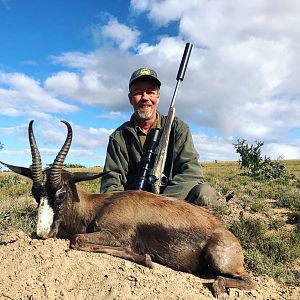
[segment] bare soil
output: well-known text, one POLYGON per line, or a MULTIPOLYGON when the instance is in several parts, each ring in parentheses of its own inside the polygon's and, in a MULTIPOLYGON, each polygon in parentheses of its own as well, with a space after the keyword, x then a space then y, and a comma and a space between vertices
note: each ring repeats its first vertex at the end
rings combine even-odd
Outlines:
MULTIPOLYGON (((214 278, 200 278, 193 275, 175 271, 163 266, 156 264, 153 270, 122 259, 103 254, 82 252, 69 249, 69 242, 65 240, 54 239, 42 240, 33 239, 22 232, 7 232, 0 235, 0 299, 28 299, 32 300, 51 299, 130 299, 134 300, 171 299, 177 300, 214 299, 209 288, 214 278)), ((267 276, 253 277, 258 287, 251 291, 242 291, 235 289, 228 291, 228 299, 296 299, 300 299, 300 287, 283 287, 267 276)))

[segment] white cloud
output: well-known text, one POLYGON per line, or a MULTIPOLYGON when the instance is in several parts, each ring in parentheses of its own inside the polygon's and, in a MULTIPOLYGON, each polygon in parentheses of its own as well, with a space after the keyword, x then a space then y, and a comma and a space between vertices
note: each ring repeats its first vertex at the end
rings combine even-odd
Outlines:
MULTIPOLYGON (((193 138, 195 145, 196 149, 200 155, 200 162, 213 161, 227 161, 231 160, 234 161, 238 161, 240 158, 239 154, 237 154, 235 148, 233 144, 237 142, 237 139, 233 139, 232 137, 224 138, 216 136, 209 136, 205 134, 193 134, 193 138)), ((262 157, 266 156, 274 160, 279 158, 284 159, 299 159, 300 155, 300 140, 294 141, 290 144, 282 142, 265 142, 261 149, 262 153, 262 157)), ((255 135, 255 137, 246 141, 247 145, 256 144, 256 141, 261 141, 260 137, 255 135)))
MULTIPOLYGON (((71 122, 69 122, 73 130, 72 149, 76 149, 76 148, 88 150, 90 151, 101 148, 106 148, 108 141, 108 136, 112 133, 113 129, 100 128, 84 128, 71 122)), ((33 126, 33 130, 38 144, 42 145, 58 145, 58 148, 62 146, 66 138, 67 134, 67 129, 66 125, 62 123, 56 118, 51 118, 47 120, 42 120, 39 122, 35 122, 33 126)))
POLYGON ((24 125, 21 125, 13 127, 8 127, 0 128, 0 132, 4 133, 8 135, 13 135, 20 134, 24 135, 27 134, 27 124, 26 126, 24 125))
POLYGON ((219 161, 238 160, 238 156, 235 152, 235 149, 233 145, 233 141, 231 137, 225 138, 214 136, 209 136, 205 134, 193 134, 193 138, 196 149, 199 153, 201 162, 210 161, 215 161, 215 160, 219 161))
POLYGON ((76 106, 68 104, 48 94, 41 85, 41 83, 21 73, 8 73, 0 72, 0 103, 5 108, 0 110, 0 114, 11 116, 28 116, 34 111, 50 113, 61 112, 69 113, 77 110, 76 106))
POLYGON ((292 159, 299 158, 300 156, 300 143, 292 145, 288 144, 280 143, 271 143, 269 144, 265 144, 263 147, 263 154, 272 159, 276 159, 280 158, 285 159, 292 159))
POLYGON ((86 129, 79 126, 74 126, 74 131, 76 132, 76 136, 74 136, 74 143, 75 145, 85 149, 89 149, 106 148, 108 141, 109 136, 113 131, 115 129, 97 128, 93 128, 91 127, 86 129))
MULTIPOLYGON (((89 166, 102 165, 104 164, 105 154, 109 136, 114 129, 98 128, 84 128, 71 122, 73 134, 72 144, 66 159, 66 162, 79 163, 89 166)), ((60 150, 67 136, 67 126, 54 117, 49 117, 33 124, 33 131, 42 159, 43 165, 45 166, 53 161, 60 150)), ((31 153, 29 148, 21 150, 11 150, 5 146, 5 149, 1 151, 1 160, 12 164, 26 166, 31 164, 31 153), (14 157, 14 162, 10 161, 10 157, 14 157)), ((28 145, 28 131, 27 133, 28 124, 14 127, 0 128, 0 132, 8 136, 14 136, 15 139, 22 140, 28 145)))
MULTIPOLYGON (((75 100, 84 104, 108 107, 120 107, 120 103, 127 98, 126 92, 124 88, 116 86, 116 84, 100 71, 89 70, 82 73, 66 72, 66 71, 55 74, 46 79, 45 84, 45 89, 51 93, 53 93, 57 96, 75 100)), ((94 63, 99 64, 96 57, 94 63)))
POLYGON ((124 51, 136 46, 140 35, 140 32, 125 25, 120 23, 116 18, 111 17, 107 24, 100 26, 93 26, 92 31, 93 37, 97 45, 101 45, 104 39, 108 39, 112 41, 117 45, 118 45, 119 49, 124 51))
POLYGON ((123 120, 128 120, 129 116, 126 114, 124 114, 118 111, 111 111, 105 114, 102 114, 98 116, 97 117, 105 119, 109 119, 116 120, 116 119, 123 120))
POLYGON ((78 70, 84 70, 82 71, 88 70, 92 70, 96 67, 95 65, 95 61, 96 53, 94 52, 90 53, 72 52, 67 52, 57 56, 50 56, 50 58, 54 64, 58 64, 62 66, 67 67, 74 68, 78 70))
POLYGON ((4 107, 2 108, 1 109, 1 114, 4 115, 11 117, 15 117, 23 115, 22 114, 22 112, 18 109, 11 107, 4 107))
POLYGON ((78 90, 78 89, 80 85, 80 79, 78 74, 74 72, 61 71, 56 74, 49 77, 45 80, 45 88, 50 91, 51 91, 57 94, 60 94, 60 91, 64 90, 70 94, 71 95, 78 90))
POLYGON ((166 25, 171 21, 178 20, 187 13, 194 10, 198 8, 202 1, 196 0, 187 0, 183 1, 179 0, 164 1, 158 0, 131 0, 131 5, 132 9, 138 12, 148 11, 148 18, 156 22, 161 25, 166 25))

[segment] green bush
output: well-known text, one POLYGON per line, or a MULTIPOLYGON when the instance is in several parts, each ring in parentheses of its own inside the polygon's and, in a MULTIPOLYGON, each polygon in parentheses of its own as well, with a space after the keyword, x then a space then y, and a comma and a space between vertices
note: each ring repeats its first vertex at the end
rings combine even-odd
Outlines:
POLYGON ((0 229, 1 231, 5 230, 18 229, 22 230, 29 235, 35 231, 37 210, 35 205, 28 199, 24 200, 26 201, 17 201, 17 200, 13 203, 9 205, 7 203, 6 207, 0 210, 0 229))
POLYGON ((285 190, 279 191, 275 194, 274 199, 277 200, 277 204, 282 207, 286 207, 290 208, 294 210, 299 210, 300 212, 300 195, 299 190, 298 190, 288 189, 290 190, 285 190))
POLYGON ((290 223, 295 224, 300 224, 300 210, 296 211, 295 211, 290 214, 289 219, 288 219, 290 223))
POLYGON ((264 233, 267 229, 267 225, 260 221, 260 220, 252 218, 245 218, 247 219, 242 219, 234 222, 231 224, 230 229, 239 239, 244 249, 249 249, 255 245, 259 240, 263 239, 264 233))
POLYGON ((256 145, 248 145, 245 139, 238 139, 234 145, 237 153, 239 154, 241 159, 239 160, 240 168, 244 169, 244 174, 252 177, 259 180, 279 180, 283 184, 287 184, 289 180, 294 178, 294 175, 291 174, 286 170, 284 165, 280 162, 281 158, 273 161, 268 157, 262 158, 261 155, 261 148, 265 143, 261 141, 256 141, 256 145))
POLYGON ((242 219, 233 223, 230 228, 233 233, 238 237, 245 251, 245 260, 248 267, 257 275, 266 274, 282 282, 295 284, 297 278, 296 270, 291 271, 286 268, 287 265, 295 260, 300 258, 300 233, 297 231, 289 233, 284 233, 269 231, 270 228, 260 220, 252 218, 248 218, 246 219, 242 219))
POLYGON ((256 145, 250 145, 250 146, 247 144, 245 139, 239 140, 241 139, 238 139, 236 144, 232 144, 236 147, 236 152, 240 154, 241 160, 239 161, 241 168, 245 169, 248 175, 252 176, 256 176, 258 174, 261 164, 262 159, 261 156, 261 147, 262 147, 264 143, 259 141, 256 142, 256 145))
POLYGON ((279 263, 275 263, 273 258, 268 257, 255 248, 245 250, 245 260, 248 268, 252 270, 255 274, 260 275, 266 274, 271 277, 276 279, 279 283, 286 284, 297 285, 298 281, 298 276, 297 271, 292 271, 291 269, 287 268, 285 264, 279 263))
POLYGON ((21 184, 23 180, 17 175, 8 175, 0 177, 0 187, 9 187, 10 185, 14 185, 21 184))
POLYGON ((7 175, 0 176, 0 200, 3 199, 10 199, 17 198, 21 196, 29 196, 31 195, 31 191, 32 181, 19 175, 16 175, 8 173, 7 175))
POLYGON ((257 198, 253 199, 251 204, 250 205, 251 209, 255 212, 262 212, 264 211, 266 207, 266 203, 265 199, 260 198, 257 198))

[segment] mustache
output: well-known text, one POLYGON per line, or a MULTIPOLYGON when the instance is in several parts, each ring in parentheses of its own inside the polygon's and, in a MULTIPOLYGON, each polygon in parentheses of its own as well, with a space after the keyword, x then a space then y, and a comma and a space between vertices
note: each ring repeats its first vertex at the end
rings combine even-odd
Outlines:
POLYGON ((150 101, 145 101, 141 102, 137 105, 141 107, 145 105, 152 106, 153 106, 152 102, 150 101))

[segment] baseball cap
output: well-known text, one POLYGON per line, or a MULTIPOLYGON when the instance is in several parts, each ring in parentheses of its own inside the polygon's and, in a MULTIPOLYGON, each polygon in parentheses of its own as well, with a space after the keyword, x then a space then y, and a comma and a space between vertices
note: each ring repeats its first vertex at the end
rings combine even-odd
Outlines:
POLYGON ((153 80, 158 86, 159 87, 161 86, 161 82, 159 81, 157 77, 157 73, 153 70, 149 68, 145 67, 141 68, 137 69, 139 70, 134 71, 130 79, 129 84, 129 89, 133 83, 138 79, 143 78, 148 78, 153 80))

